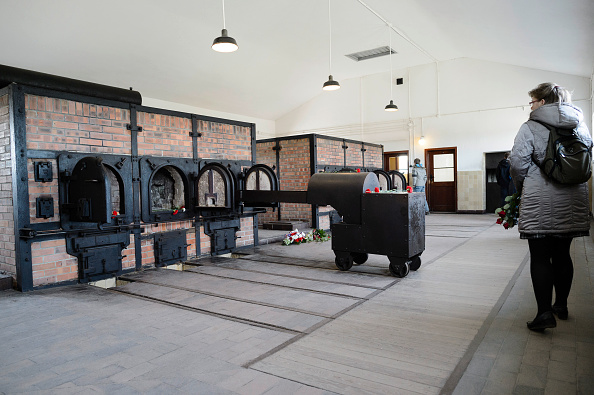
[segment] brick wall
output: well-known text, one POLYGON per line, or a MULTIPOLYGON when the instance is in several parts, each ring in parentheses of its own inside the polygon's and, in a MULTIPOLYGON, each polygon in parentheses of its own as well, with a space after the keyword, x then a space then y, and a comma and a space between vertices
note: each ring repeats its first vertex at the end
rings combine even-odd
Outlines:
MULTIPOLYGON (((279 164, 280 176, 280 190, 295 191, 300 191, 307 190, 309 180, 311 176, 310 153, 310 146, 308 137, 301 139, 294 139, 281 141, 281 147, 279 164)), ((281 220, 295 220, 307 222, 311 224, 311 205, 307 204, 287 203, 281 203, 281 220)))
POLYGON ((130 236, 130 243, 128 247, 122 250, 122 269, 127 269, 134 268, 136 264, 136 260, 135 245, 134 236, 132 233, 130 236))
POLYGON ((25 95, 27 147, 29 149, 42 150, 84 152, 131 155, 131 135, 126 126, 129 122, 129 111, 124 109, 109 107, 54 98, 31 95, 25 95))
POLYGON ((341 140, 336 140, 326 139, 322 137, 318 137, 317 142, 317 161, 319 166, 329 165, 334 166, 344 166, 344 151, 342 147, 343 143, 341 140))
MULTIPOLYGON (((255 164, 264 164, 272 168, 276 166, 276 151, 272 148, 276 146, 276 142, 272 141, 273 142, 258 142, 256 145, 256 157, 255 164)), ((276 209, 274 212, 272 208, 268 208, 265 214, 258 214, 258 221, 260 225, 266 222, 276 221, 278 218, 276 209)))
POLYGON ((366 152, 365 153, 365 167, 371 167, 376 168, 383 169, 383 148, 380 146, 373 146, 365 145, 366 152))
POLYGON ((33 286, 35 287, 43 285, 56 283, 70 280, 74 280, 78 278, 78 259, 66 252, 65 240, 53 240, 38 242, 33 242, 31 246, 33 275, 33 286))
POLYGON ((16 277, 15 245, 13 203, 12 190, 11 143, 9 105, 9 95, 2 95, 0 98, 0 270, 8 273, 16 277))
MULTIPOLYGON (((363 144, 351 142, 347 142, 348 149, 346 149, 346 165, 354 167, 359 168, 363 167, 363 153, 361 150, 363 144)), ((367 154, 367 152, 364 153, 367 154)))
POLYGON ((249 246, 254 244, 253 219, 253 217, 245 217, 240 219, 240 223, 241 229, 235 234, 238 238, 236 241, 236 246, 239 247, 249 246))
POLYGON ((203 158, 233 160, 252 160, 252 155, 251 148, 252 144, 251 135, 251 129, 247 127, 231 125, 205 121, 198 121, 198 131, 203 134, 198 139, 198 156, 203 158))
POLYGON ((185 158, 192 158, 193 153, 192 148, 192 138, 190 134, 192 130, 191 119, 151 113, 141 112, 137 112, 137 118, 138 126, 142 126, 142 131, 137 135, 138 143, 138 151, 140 156, 174 157, 185 158))
POLYGON ((200 252, 202 256, 207 255, 209 255, 211 251, 211 238, 204 233, 204 227, 200 226, 199 230, 200 246, 200 252))
POLYGON ((330 223, 329 216, 320 216, 319 219, 319 227, 320 229, 329 230, 330 228, 330 223))

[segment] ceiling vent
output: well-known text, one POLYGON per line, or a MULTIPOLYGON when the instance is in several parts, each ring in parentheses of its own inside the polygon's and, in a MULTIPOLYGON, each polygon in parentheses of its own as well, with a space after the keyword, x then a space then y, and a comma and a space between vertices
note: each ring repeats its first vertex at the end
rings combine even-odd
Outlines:
POLYGON ((398 53, 392 49, 388 46, 383 46, 374 49, 362 51, 346 55, 345 56, 355 61, 361 61, 379 57, 389 55, 391 50, 392 54, 398 53))

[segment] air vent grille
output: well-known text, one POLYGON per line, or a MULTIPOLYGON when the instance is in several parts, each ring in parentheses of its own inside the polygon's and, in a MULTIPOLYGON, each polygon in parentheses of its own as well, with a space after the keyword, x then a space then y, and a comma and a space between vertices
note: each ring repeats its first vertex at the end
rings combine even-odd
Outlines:
POLYGON ((388 55, 391 53, 393 54, 398 53, 392 49, 388 46, 383 46, 377 48, 358 52, 350 54, 344 55, 347 57, 355 61, 361 61, 379 57, 388 55))

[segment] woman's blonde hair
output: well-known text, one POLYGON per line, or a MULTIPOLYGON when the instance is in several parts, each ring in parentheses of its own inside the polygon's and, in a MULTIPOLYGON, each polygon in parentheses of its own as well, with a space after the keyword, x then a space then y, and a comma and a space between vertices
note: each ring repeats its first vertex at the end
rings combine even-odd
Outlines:
POLYGON ((558 84, 547 82, 549 83, 541 83, 535 88, 528 92, 530 97, 539 100, 544 100, 545 104, 549 104, 559 102, 564 102, 571 103, 571 93, 564 88, 557 85, 558 84))

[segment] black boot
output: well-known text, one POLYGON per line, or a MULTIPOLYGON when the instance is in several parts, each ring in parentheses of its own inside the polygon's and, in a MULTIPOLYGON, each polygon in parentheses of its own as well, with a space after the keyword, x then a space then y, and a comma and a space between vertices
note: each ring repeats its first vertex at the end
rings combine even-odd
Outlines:
POLYGON ((553 305, 552 308, 553 313, 560 319, 563 320, 567 320, 568 318, 568 311, 567 307, 562 307, 553 305))
POLYGON ((543 331, 547 328, 556 328, 556 320, 551 311, 547 311, 539 315, 532 321, 527 322, 528 329, 535 331, 543 331))

